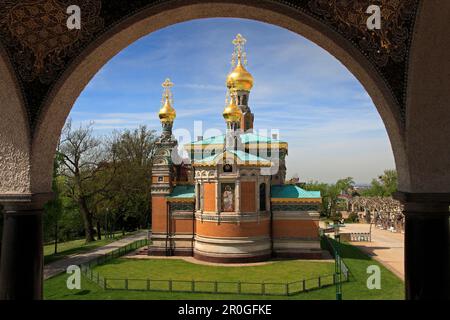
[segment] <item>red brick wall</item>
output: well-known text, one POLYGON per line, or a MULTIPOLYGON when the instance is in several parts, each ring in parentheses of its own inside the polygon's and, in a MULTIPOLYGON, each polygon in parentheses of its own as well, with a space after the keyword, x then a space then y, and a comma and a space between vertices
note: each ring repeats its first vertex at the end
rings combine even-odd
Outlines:
POLYGON ((185 234, 192 234, 193 232, 193 221, 188 219, 173 219, 172 222, 172 232, 176 233, 185 234))
POLYGON ((216 184, 214 183, 205 183, 203 184, 204 188, 204 211, 212 211, 210 212, 216 211, 216 184))
POLYGON ((227 223, 223 222, 220 224, 213 222, 202 221, 196 220, 196 232, 199 236, 220 237, 246 237, 268 235, 270 234, 270 221, 266 220, 258 222, 241 222, 239 226, 237 223, 227 223))
POLYGON ((155 232, 166 232, 167 228, 167 202, 166 197, 162 196, 155 196, 153 197, 152 198, 152 231, 155 232))
POLYGON ((250 113, 246 113, 241 119, 241 128, 246 131, 250 129, 253 129, 253 122, 252 115, 250 113), (246 125, 248 124, 249 126, 246 125))
POLYGON ((256 183, 254 182, 243 182, 245 181, 241 182, 241 212, 246 212, 255 213, 256 211, 256 194, 255 189, 256 183))
POLYGON ((273 220, 273 237, 299 237, 314 238, 318 237, 319 229, 319 221, 309 220, 273 220))

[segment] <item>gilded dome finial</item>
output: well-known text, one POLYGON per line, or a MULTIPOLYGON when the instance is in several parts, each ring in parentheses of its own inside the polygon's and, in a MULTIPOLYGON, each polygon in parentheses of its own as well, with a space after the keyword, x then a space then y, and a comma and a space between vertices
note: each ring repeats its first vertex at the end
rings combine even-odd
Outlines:
POLYGON ((254 80, 252 76, 245 68, 247 64, 247 55, 245 51, 245 45, 247 41, 241 34, 238 34, 232 42, 235 47, 233 52, 231 64, 233 69, 227 78, 227 87, 231 90, 236 91, 241 90, 245 91, 249 91, 252 89, 254 80))
POLYGON ((162 84, 163 89, 164 87, 162 102, 161 101, 162 106, 159 112, 159 117, 162 123, 163 122, 172 122, 175 120, 176 116, 176 112, 172 105, 173 105, 173 96, 171 90, 171 89, 174 85, 170 80, 168 77, 162 84))
POLYGON ((237 106, 236 101, 235 103, 236 98, 235 94, 232 93, 230 97, 227 93, 226 105, 225 108, 223 112, 223 116, 226 122, 230 124, 231 123, 239 123, 241 119, 242 115, 242 113, 241 109, 237 106))

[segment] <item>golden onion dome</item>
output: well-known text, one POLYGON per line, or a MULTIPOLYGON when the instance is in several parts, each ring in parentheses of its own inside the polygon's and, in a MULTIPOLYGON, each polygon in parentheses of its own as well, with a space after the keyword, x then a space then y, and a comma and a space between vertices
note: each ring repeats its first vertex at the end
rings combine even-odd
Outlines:
POLYGON ((236 105, 233 98, 231 98, 229 103, 225 108, 223 112, 223 116, 227 123, 228 122, 238 122, 241 120, 242 116, 242 112, 240 108, 236 105))
POLYGON ((227 87, 231 90, 239 90, 250 91, 252 88, 254 83, 254 79, 252 75, 248 72, 242 64, 240 60, 239 60, 237 65, 233 71, 228 75, 227 80, 227 87))
POLYGON ((163 122, 172 122, 175 120, 176 116, 176 112, 174 108, 172 106, 168 95, 166 95, 165 98, 165 102, 159 112, 159 117, 162 123, 163 122))

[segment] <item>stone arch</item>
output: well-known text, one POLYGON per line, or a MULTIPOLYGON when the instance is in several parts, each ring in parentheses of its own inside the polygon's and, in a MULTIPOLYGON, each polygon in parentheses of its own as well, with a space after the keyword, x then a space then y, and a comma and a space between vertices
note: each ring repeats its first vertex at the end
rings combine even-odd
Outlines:
POLYGON ((0 46, 0 75, 2 75, 0 83, 0 108, 1 112, 0 121, 0 194, 7 195, 27 194, 30 193, 30 133, 27 113, 25 108, 21 91, 14 70, 4 49, 0 46))
POLYGON ((404 191, 420 193, 428 192, 441 193, 450 193, 450 150, 449 146, 450 128, 449 124, 450 118, 449 108, 450 92, 450 39, 448 35, 450 8, 450 2, 432 3, 423 1, 420 4, 413 35, 409 65, 406 117, 406 138, 405 146, 408 156, 408 161, 411 179, 411 188, 404 191))
POLYGON ((403 134, 399 109, 389 89, 372 65, 350 42, 324 24, 309 16, 278 3, 270 2, 249 2, 249 4, 241 4, 231 0, 222 2, 208 1, 193 4, 182 3, 168 7, 163 5, 141 11, 118 24, 86 48, 72 63, 50 92, 43 106, 32 142, 32 191, 36 193, 49 191, 51 187, 51 176, 54 152, 64 123, 77 97, 100 68, 119 52, 138 39, 166 26, 195 19, 221 17, 247 18, 276 25, 294 32, 312 41, 330 53, 346 66, 362 84, 371 97, 379 112, 387 130, 393 150, 399 177, 400 189, 408 190, 410 182, 409 172, 402 134, 403 134))

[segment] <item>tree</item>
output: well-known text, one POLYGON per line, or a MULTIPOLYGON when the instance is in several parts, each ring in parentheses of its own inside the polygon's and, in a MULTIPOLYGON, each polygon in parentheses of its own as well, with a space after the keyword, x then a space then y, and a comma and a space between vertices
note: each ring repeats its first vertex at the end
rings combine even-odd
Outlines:
POLYGON ((384 188, 384 196, 390 196, 395 192, 397 191, 397 182, 398 184, 397 174, 396 170, 385 170, 383 175, 380 176, 379 179, 382 183, 384 188))
POLYGON ((322 216, 326 216, 328 218, 332 218, 337 217, 338 213, 338 206, 339 196, 344 192, 346 192, 354 187, 354 181, 352 177, 346 177, 348 178, 339 179, 335 184, 331 184, 315 182, 309 181, 303 188, 307 190, 311 190, 320 191, 322 198, 322 202, 320 211, 322 216))
MULTIPOLYGON (((94 228, 93 226, 94 214, 93 208, 97 207, 95 202, 103 199, 96 196, 105 191, 111 180, 103 179, 100 183, 98 178, 102 175, 104 171, 111 167, 108 165, 103 165, 108 163, 107 153, 104 148, 101 140, 93 136, 92 131, 92 124, 73 130, 70 118, 64 128, 58 152, 60 153, 63 165, 62 173, 66 178, 66 183, 68 194, 78 205, 84 224, 85 236, 86 242, 94 241, 94 228)), ((110 179, 115 174, 113 173, 109 175, 110 179)))
POLYGON ((378 179, 373 179, 370 186, 367 190, 363 190, 361 196, 374 196, 387 197, 392 196, 393 193, 397 191, 397 174, 396 170, 385 170, 383 174, 378 177, 378 179))
POLYGON ((116 160, 114 164, 115 175, 111 182, 108 200, 102 203, 103 208, 103 212, 110 212, 114 214, 115 221, 121 224, 123 229, 128 228, 148 226, 151 214, 151 187, 152 161, 155 150, 155 144, 157 137, 154 130, 150 130, 145 126, 140 126, 138 129, 121 132, 115 132, 108 148, 112 156, 116 160))
POLYGON ((56 254, 58 250, 57 249, 59 234, 59 221, 61 217, 62 213, 62 204, 60 196, 61 191, 61 187, 59 181, 59 173, 62 162, 62 156, 58 151, 55 156, 54 163, 54 168, 52 186, 52 190, 55 197, 45 205, 44 228, 46 234, 51 232, 53 237, 54 243, 54 254, 56 254), (53 232, 49 231, 53 229, 53 232))
POLYGON ((342 192, 347 192, 350 190, 352 190, 355 184, 354 179, 351 177, 346 177, 348 178, 339 179, 336 183, 336 188, 342 192))
POLYGON ((326 183, 321 183, 317 181, 310 181, 305 184, 303 188, 306 190, 315 191, 320 191, 322 199, 321 205, 320 208, 320 214, 323 216, 329 217, 331 212, 330 189, 330 185, 326 183))

